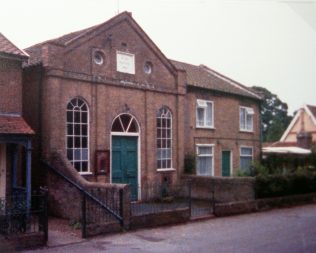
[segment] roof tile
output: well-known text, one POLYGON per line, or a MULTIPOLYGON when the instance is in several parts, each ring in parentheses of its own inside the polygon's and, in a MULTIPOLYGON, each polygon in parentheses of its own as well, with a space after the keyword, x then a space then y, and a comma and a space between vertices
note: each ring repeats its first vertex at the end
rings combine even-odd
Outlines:
POLYGON ((16 115, 8 115, 4 114, 6 115, 0 115, 0 134, 17 134, 30 135, 34 134, 34 132, 31 128, 24 120, 22 116, 16 115))
POLYGON ((257 99, 261 99, 261 97, 248 87, 245 86, 217 72, 204 65, 200 65, 198 66, 190 64, 172 60, 172 63, 179 69, 185 70, 187 74, 187 84, 193 86, 213 90, 249 97, 257 99))
POLYGON ((28 57, 28 55, 22 50, 17 47, 11 42, 1 33, 0 34, 0 52, 3 53, 9 54, 17 56, 24 58, 28 57))

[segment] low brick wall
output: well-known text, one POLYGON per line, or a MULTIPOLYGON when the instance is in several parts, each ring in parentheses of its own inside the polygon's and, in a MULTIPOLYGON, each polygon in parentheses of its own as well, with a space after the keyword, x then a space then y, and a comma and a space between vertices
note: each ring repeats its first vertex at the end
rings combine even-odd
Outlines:
POLYGON ((43 246, 47 245, 46 244, 44 233, 35 233, 31 234, 23 234, 5 239, 4 238, 0 238, 0 252, 11 252, 23 250, 27 249, 31 249, 43 246))
POLYGON ((110 233, 113 233, 122 231, 122 228, 120 224, 116 222, 112 222, 114 223, 95 224, 91 224, 87 225, 87 232, 86 236, 88 237, 93 236, 110 233))
POLYGON ((299 205, 303 204, 316 203, 316 193, 309 193, 311 194, 306 194, 289 196, 272 198, 259 199, 255 200, 247 201, 242 201, 225 203, 221 203, 215 204, 215 208, 214 213, 216 216, 220 217, 239 214, 262 211, 268 210, 274 208, 287 207, 299 205))
POLYGON ((183 181, 191 181, 191 194, 192 198, 203 199, 212 199, 212 193, 214 190, 214 197, 215 201, 220 203, 225 202, 229 202, 251 200, 255 200, 255 195, 254 188, 255 180, 254 178, 246 177, 216 177, 196 176, 186 175, 182 177, 183 181))
POLYGON ((143 228, 150 227, 154 227, 158 226, 175 224, 179 223, 183 223, 189 221, 190 217, 190 212, 189 208, 183 208, 179 209, 170 211, 164 211, 159 213, 149 214, 137 216, 132 216, 131 219, 130 228, 133 229, 143 228))

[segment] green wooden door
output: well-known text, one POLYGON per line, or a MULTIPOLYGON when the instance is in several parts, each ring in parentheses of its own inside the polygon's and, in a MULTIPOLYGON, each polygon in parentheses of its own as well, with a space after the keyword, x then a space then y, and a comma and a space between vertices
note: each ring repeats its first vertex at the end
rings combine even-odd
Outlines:
POLYGON ((229 151, 222 151, 222 176, 230 176, 231 158, 231 152, 229 151))
POLYGON ((137 200, 138 187, 138 177, 137 144, 137 137, 117 136, 113 136, 112 139, 112 183, 122 183, 130 185, 131 193, 131 200, 137 200))

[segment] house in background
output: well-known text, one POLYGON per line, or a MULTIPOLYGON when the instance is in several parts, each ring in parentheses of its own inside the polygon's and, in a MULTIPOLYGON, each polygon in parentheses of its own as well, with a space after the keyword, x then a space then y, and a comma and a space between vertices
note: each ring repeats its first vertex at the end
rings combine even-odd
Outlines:
MULTIPOLYGON (((45 174, 39 163, 40 159, 50 160, 53 154, 68 160, 71 168, 65 167, 85 181, 103 183, 126 183, 130 185, 132 200, 141 200, 146 193, 142 186, 164 182, 177 183, 183 173, 185 153, 193 153, 197 155, 197 175, 212 176, 231 176, 239 168, 247 170, 252 161, 260 158, 260 97, 248 88, 204 66, 196 66, 168 59, 141 28, 128 12, 124 12, 101 24, 38 44, 26 49, 31 59, 24 69, 23 111, 27 121, 37 133, 34 143, 36 170, 33 174, 35 184, 40 185, 45 184, 45 174)), ((64 185, 55 185, 51 191, 62 189, 64 185)))
POLYGON ((292 120, 290 124, 280 139, 280 143, 283 143, 288 146, 292 144, 299 147, 303 148, 310 149, 316 144, 316 106, 309 105, 305 105, 301 108, 300 108, 292 120))
POLYGON ((24 120, 22 116, 22 64, 28 60, 28 54, 18 48, 0 33, 0 199, 4 200, 8 196, 21 194, 26 197, 27 203, 30 204, 31 192, 31 154, 32 150, 31 139, 34 134, 34 132, 24 120))
POLYGON ((305 160, 305 157, 312 153, 312 149, 316 146, 316 106, 305 105, 299 109, 292 120, 279 141, 268 145, 263 148, 263 154, 265 159, 271 157, 275 157, 290 158, 294 160, 283 166, 289 167, 293 167, 303 166, 309 162, 305 160))

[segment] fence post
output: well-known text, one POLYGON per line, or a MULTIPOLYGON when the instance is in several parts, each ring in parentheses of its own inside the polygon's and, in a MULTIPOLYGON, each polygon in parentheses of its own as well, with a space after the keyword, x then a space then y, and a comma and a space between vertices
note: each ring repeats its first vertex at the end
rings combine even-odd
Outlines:
POLYGON ((189 195, 188 193, 189 197, 189 212, 191 218, 192 216, 192 197, 191 192, 192 188, 191 184, 192 182, 190 179, 188 182, 188 187, 189 195))
POLYGON ((121 225, 122 227, 124 222, 123 221, 124 216, 123 218, 124 215, 123 210, 123 200, 124 202, 123 195, 123 189, 119 189, 119 213, 122 218, 121 225))
POLYGON ((43 222, 44 238, 46 244, 48 240, 48 205, 47 207, 48 201, 48 189, 42 189, 43 195, 43 222))
POLYGON ((84 192, 82 192, 82 204, 81 202, 82 210, 82 222, 81 226, 82 238, 86 238, 86 196, 84 192))
POLYGON ((213 187, 212 192, 212 202, 213 214, 215 214, 215 187, 213 187))

